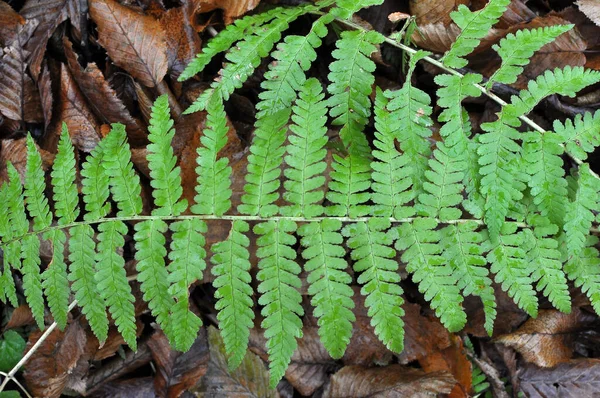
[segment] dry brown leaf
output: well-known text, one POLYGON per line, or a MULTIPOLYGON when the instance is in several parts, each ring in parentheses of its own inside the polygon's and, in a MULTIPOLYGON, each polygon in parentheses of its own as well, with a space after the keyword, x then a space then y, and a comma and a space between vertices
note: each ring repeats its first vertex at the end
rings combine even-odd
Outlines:
POLYGON ((436 53, 443 53, 449 49, 450 49, 451 45, 456 39, 460 32, 460 30, 454 23, 447 26, 442 23, 433 23, 435 24, 421 25, 416 29, 412 36, 412 40, 417 46, 436 53))
POLYGON ((170 73, 174 78, 178 77, 195 55, 201 51, 202 45, 200 38, 193 25, 195 18, 195 14, 192 1, 187 1, 180 7, 170 9, 161 15, 160 22, 166 34, 167 42, 167 51, 170 73))
POLYGON ((410 0, 410 11, 411 15, 415 16, 417 24, 420 26, 439 23, 446 26, 450 25, 452 21, 450 17, 450 13, 458 8, 459 4, 469 4, 469 0, 410 0))
MULTIPOLYGON (((64 333, 56 328, 35 352, 26 365, 26 369, 23 375, 29 392, 36 396, 49 398, 54 397, 59 397, 66 386, 71 373, 76 367, 85 351, 86 341, 86 334, 78 321, 69 325, 64 333)), ((39 339, 42 333, 41 331, 36 331, 30 334, 28 343, 27 350, 39 339)))
MULTIPOLYGON (((85 98, 82 94, 70 73, 66 65, 61 64, 61 78, 59 98, 59 103, 57 107, 57 119, 67 124, 72 141, 75 147, 85 152, 89 152, 94 149, 101 138, 100 133, 100 125, 91 110, 85 98)), ((43 147, 47 150, 54 152, 57 145, 63 123, 57 123, 52 133, 46 135, 43 147)))
POLYGON ((449 398, 458 398, 467 397, 468 393, 471 389, 472 375, 472 367, 471 363, 467 357, 461 339, 455 335, 450 335, 451 345, 447 348, 431 354, 426 357, 419 359, 419 362, 424 371, 428 373, 439 371, 446 371, 453 375, 457 383, 450 393, 449 398))
POLYGON ((139 378, 134 378, 105 383, 100 386, 95 392, 87 397, 91 398, 153 398, 158 397, 154 391, 153 377, 141 377, 139 378))
POLYGON ((500 336, 496 341, 514 349, 522 355, 525 360, 541 367, 553 367, 572 358, 573 352, 573 344, 578 332, 596 318, 575 307, 570 314, 565 314, 555 310, 540 310, 537 318, 531 318, 513 333, 500 336))
POLYGON ((573 398, 586 397, 596 397, 600 396, 600 359, 579 359, 563 363, 552 369, 539 368, 531 365, 526 366, 519 376, 520 385, 523 392, 530 398, 573 397, 573 398))
POLYGON ((105 48, 109 56, 115 64, 128 72, 143 84, 149 87, 154 87, 162 81, 167 71, 168 64, 165 32, 158 21, 149 16, 141 15, 129 8, 124 6, 113 0, 90 0, 90 15, 98 26, 100 44, 105 48))
POLYGON ((157 370, 154 382, 155 389, 157 396, 163 397, 174 398, 179 397, 182 393, 198 383, 199 381, 206 372, 209 359, 209 348, 207 342, 206 330, 202 328, 196 340, 188 352, 182 353, 171 349, 170 345, 168 340, 162 331, 156 331, 148 341, 148 345, 151 351, 157 370))
POLYGON ((0 152, 0 187, 3 182, 8 182, 8 177, 6 163, 10 161, 19 173, 22 181, 24 181, 25 176, 27 152, 26 139, 21 137, 20 139, 8 140, 3 140, 0 152))
POLYGON ((348 366, 343 368, 331 377, 331 381, 323 396, 329 398, 358 397, 380 397, 393 398, 410 397, 414 398, 427 397, 449 393, 455 384, 453 377, 447 372, 436 372, 428 374, 420 370, 400 365, 390 365, 385 367, 368 368, 360 366, 348 366))
POLYGON ((46 130, 52 121, 53 107, 54 102, 52 88, 52 82, 49 69, 45 66, 43 68, 38 81, 38 85, 40 94, 41 101, 41 105, 44 118, 44 127, 46 130))
POLYGON ((129 143, 133 146, 144 146, 148 144, 147 135, 140 121, 132 117, 126 108, 95 63, 89 63, 84 70, 79 63, 78 58, 74 51, 71 43, 66 36, 63 39, 65 54, 71 72, 76 82, 91 106, 94 110, 97 117, 101 118, 104 123, 121 123, 125 125, 129 140, 129 143))
POLYGON ((600 3, 596 0, 577 0, 576 4, 580 10, 582 12, 591 20, 597 25, 600 26, 600 3))
POLYGON ((5 46, 14 41, 16 37, 21 26, 25 23, 25 19, 12 9, 10 5, 3 1, 0 1, 0 45, 5 46))
POLYGON ((433 317, 427 317, 420 314, 420 307, 418 304, 406 303, 403 306, 405 313, 403 318, 405 326, 404 349, 398 356, 399 362, 405 364, 439 351, 450 346, 449 334, 437 318, 433 317))
POLYGON ((28 305, 21 305, 14 309, 10 317, 8 322, 5 327, 7 329, 17 328, 18 327, 31 325, 36 324, 31 311, 28 305))
POLYGON ((199 3, 200 11, 203 13, 211 11, 215 9, 223 9, 224 19, 227 24, 231 23, 236 18, 252 10, 260 3, 260 0, 194 0, 199 3))

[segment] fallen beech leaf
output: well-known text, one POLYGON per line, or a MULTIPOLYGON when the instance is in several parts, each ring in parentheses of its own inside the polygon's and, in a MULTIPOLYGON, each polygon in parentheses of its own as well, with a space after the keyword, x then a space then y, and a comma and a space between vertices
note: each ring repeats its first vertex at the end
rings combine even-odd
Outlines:
POLYGON ((149 16, 141 15, 129 8, 124 6, 113 0, 90 0, 90 15, 98 26, 100 44, 104 47, 114 63, 128 72, 146 86, 153 87, 162 81, 167 71, 167 53, 165 33, 159 22, 149 16))
MULTIPOLYGON (((97 144, 101 140, 100 131, 100 125, 95 117, 73 78, 68 70, 66 65, 61 64, 61 78, 57 119, 67 124, 71 138, 75 147, 85 152, 90 152, 97 144)), ((50 151, 54 151, 58 142, 58 138, 62 127, 62 123, 57 123, 53 133, 47 135, 43 147, 50 151)))
POLYGON ((581 12, 582 12, 591 20, 597 25, 600 26, 600 3, 596 0, 579 0, 574 4, 576 4, 581 12))
POLYGON ((455 335, 450 335, 451 345, 447 348, 431 354, 426 357, 419 359, 419 363, 425 372, 429 373, 437 371, 446 371, 453 375, 457 382, 449 395, 450 398, 467 397, 472 385, 472 365, 466 355, 461 339, 455 335))
POLYGON ((121 123, 125 125, 128 136, 129 143, 134 146, 144 146, 148 144, 147 135, 140 121, 133 118, 114 90, 105 79, 103 74, 94 63, 89 63, 84 70, 79 63, 71 43, 66 36, 63 39, 64 48, 69 68, 76 82, 91 106, 94 110, 97 117, 101 118, 104 123, 121 123))
POLYGON ((3 1, 0 1, 0 45, 5 46, 14 41, 18 33, 18 29, 25 23, 25 19, 20 15, 12 9, 10 5, 3 1))
POLYGON ((450 17, 450 13, 458 8, 459 4, 469 4, 469 0, 410 0, 410 14, 416 17, 416 21, 418 26, 440 23, 446 26, 450 25, 452 21, 450 17))
MULTIPOLYGON (((73 322, 67 328, 65 332, 55 329, 34 353, 25 366, 24 378, 28 389, 33 395, 48 398, 60 396, 67 383, 71 373, 84 353, 87 339, 85 332, 78 322, 73 322)), ((36 331, 30 334, 27 349, 30 349, 43 333, 42 331, 36 331)))
POLYGON ((414 398, 429 397, 439 394, 448 394, 456 382, 448 372, 436 372, 428 374, 418 369, 397 365, 390 365, 385 367, 367 368, 360 366, 348 366, 343 368, 331 377, 331 382, 323 394, 325 398, 358 397, 410 397, 414 398))
POLYGON ((24 181, 25 176, 27 149, 25 137, 20 139, 12 140, 3 140, 0 151, 0 163, 3 167, 0 167, 0 187, 3 182, 8 182, 8 177, 6 167, 7 162, 10 161, 19 173, 22 181, 24 181))
POLYGON ((201 12, 208 12, 217 9, 223 9, 224 19, 227 24, 231 23, 236 18, 252 10, 259 4, 260 0, 199 0, 199 5, 201 12))
POLYGON ((443 53, 449 49, 460 33, 460 29, 455 24, 451 24, 448 26, 440 22, 431 24, 421 25, 413 32, 411 39, 417 46, 436 53, 443 53))
POLYGON ((48 67, 44 67, 40 75, 38 82, 39 92, 40 92, 41 104, 44 120, 44 128, 47 129, 50 124, 52 120, 53 108, 54 101, 53 97, 51 76, 48 67))
POLYGON ((195 19, 195 13, 193 1, 184 1, 182 7, 173 8, 162 14, 159 20, 166 34, 167 42, 167 53, 168 57, 170 74, 176 79, 195 56, 202 48, 202 43, 192 23, 195 19))
POLYGON ((12 314, 11 314, 8 322, 5 327, 9 329, 17 328, 22 326, 33 325, 35 322, 31 310, 28 305, 23 304, 13 310, 12 314))
POLYGON ((537 318, 531 318, 517 330, 513 333, 501 336, 495 341, 511 347, 521 354, 525 360, 541 367, 551 367, 571 359, 573 352, 573 344, 578 331, 583 329, 596 319, 594 316, 585 313, 578 308, 574 308, 571 314, 565 314, 555 310, 540 310, 537 318))
POLYGON ((520 385, 523 392, 530 398, 573 397, 596 397, 600 395, 600 359, 578 359, 561 364, 554 368, 548 369, 540 368, 530 365, 526 366, 523 371, 519 374, 520 385))
POLYGON ((91 398, 153 398, 158 397, 155 392, 152 377, 141 377, 139 378, 134 378, 110 382, 102 384, 94 393, 87 396, 91 398))
POLYGON ((148 345, 151 351, 157 370, 154 380, 155 391, 157 396, 173 398, 178 397, 185 391, 197 384, 204 375, 206 373, 209 359, 209 349, 206 338, 206 330, 202 328, 196 340, 188 352, 182 353, 171 349, 169 342, 162 331, 156 331, 148 341, 148 345))
POLYGON ((198 396, 209 397, 231 396, 242 397, 277 397, 277 392, 269 388, 269 373, 263 361, 256 355, 251 352, 247 352, 241 364, 237 369, 230 371, 228 367, 224 344, 218 330, 211 325, 208 329, 208 338, 210 349, 210 360, 206 374, 202 379, 198 385, 190 391, 198 396))

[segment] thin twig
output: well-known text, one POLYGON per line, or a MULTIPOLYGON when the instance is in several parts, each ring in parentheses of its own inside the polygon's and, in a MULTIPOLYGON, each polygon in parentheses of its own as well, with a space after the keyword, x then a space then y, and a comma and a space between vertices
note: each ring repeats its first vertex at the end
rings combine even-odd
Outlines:
MULTIPOLYGON (((10 377, 7 373, 3 372, 0 371, 0 375, 5 377, 5 380, 12 380, 23 392, 28 398, 32 398, 32 397, 21 383, 14 377, 10 377)), ((0 392, 2 392, 2 389, 0 389, 0 392)))

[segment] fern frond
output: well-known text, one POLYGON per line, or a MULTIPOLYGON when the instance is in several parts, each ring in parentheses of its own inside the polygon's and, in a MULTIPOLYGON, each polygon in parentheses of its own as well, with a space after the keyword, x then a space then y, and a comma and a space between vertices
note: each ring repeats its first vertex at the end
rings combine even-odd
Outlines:
POLYGON ((442 256, 441 236, 440 231, 436 230, 438 224, 435 219, 427 218, 419 218, 410 223, 405 223, 398 227, 398 239, 396 243, 396 250, 404 251, 401 258, 407 265, 407 271, 413 274, 413 280, 419 284, 419 290, 425 295, 425 299, 430 302, 432 307, 444 326, 452 333, 461 330, 466 323, 466 315, 462 307, 463 298, 460 294, 460 290, 457 279, 451 267, 442 256))
POLYGON ((533 287, 533 281, 531 277, 532 271, 532 266, 528 263, 526 248, 530 246, 529 235, 522 232, 517 232, 517 224, 512 222, 505 222, 502 227, 496 243, 491 244, 487 259, 491 264, 491 272, 495 274, 495 281, 501 284, 502 289, 514 300, 516 304, 531 316, 536 318, 538 309, 538 300, 533 287))
POLYGON ((597 146, 600 145, 600 111, 596 111, 593 115, 587 111, 584 115, 577 114, 573 120, 569 119, 565 120, 564 124, 557 120, 553 123, 554 130, 563 140, 567 151, 573 156, 582 160, 587 160, 588 153, 592 153, 597 146))
POLYGON ((258 121, 248 158, 246 181, 244 188, 245 194, 241 197, 242 204, 238 206, 239 213, 267 217, 274 215, 278 212, 278 206, 273 203, 279 198, 278 190, 280 186, 279 177, 281 173, 281 165, 285 148, 283 144, 286 138, 286 124, 290 116, 290 110, 286 109, 270 115, 258 121))
POLYGON ((411 77, 418 61, 430 54, 423 51, 417 51, 411 58, 405 83, 401 89, 396 91, 386 91, 385 94, 390 100, 387 107, 390 112, 392 118, 399 120, 401 128, 396 131, 396 138, 404 155, 408 157, 413 170, 412 176, 413 186, 413 191, 417 194, 422 192, 422 184, 428 160, 431 154, 430 143, 428 139, 433 134, 429 127, 434 123, 430 117, 432 110, 430 105, 431 100, 427 93, 411 85, 411 77))
POLYGON ((372 186, 372 200, 375 204, 372 214, 379 217, 393 217, 399 219, 410 217, 414 214, 413 208, 407 204, 415 197, 411 189, 412 181, 412 167, 409 162, 408 156, 403 155, 396 149, 395 140, 395 133, 400 127, 399 122, 393 118, 386 109, 388 101, 383 94, 381 90, 377 87, 375 103, 375 139, 372 144, 376 147, 372 153, 375 161, 371 163, 372 172, 371 177, 373 181, 372 186))
POLYGON ((260 101, 256 104, 257 118, 261 118, 268 114, 290 107, 307 79, 305 73, 317 58, 316 48, 320 47, 323 39, 328 33, 327 25, 332 22, 333 18, 332 14, 325 14, 313 23, 310 30, 305 36, 289 35, 285 37, 284 41, 277 46, 277 50, 270 54, 275 59, 269 66, 269 70, 265 74, 265 79, 261 85, 264 91, 259 94, 260 101))
POLYGON ((542 216, 549 218, 551 222, 557 225, 563 225, 565 221, 565 214, 568 195, 567 182, 564 177, 563 162, 561 156, 564 152, 561 136, 549 131, 543 134, 536 132, 530 132, 523 138, 523 146, 524 150, 523 157, 526 169, 530 177, 528 181, 531 195, 542 216))
MULTIPOLYGON (((27 203, 27 209, 33 220, 33 229, 36 231, 42 230, 50 225, 52 221, 52 215, 49 208, 48 201, 44 193, 46 187, 44 171, 42 167, 42 161, 41 156, 32 137, 28 133, 27 138, 27 151, 26 174, 24 188, 24 192, 27 203)), ((8 213, 4 217, 3 222, 8 222, 8 213)), ((7 203, 4 200, 3 204, 7 203)))
POLYGON ((301 7, 287 8, 282 8, 273 21, 265 25, 256 28, 252 33, 236 44, 235 48, 226 54, 227 62, 219 73, 219 77, 211 84, 211 88, 205 91, 184 113, 188 114, 205 110, 208 102, 214 94, 228 101, 230 95, 244 83, 260 63, 262 59, 268 56, 274 46, 281 38, 282 32, 286 30, 291 22, 302 15, 319 8, 312 5, 306 5, 301 7))
POLYGON ((22 258, 21 271, 23 275, 23 288, 27 302, 31 310, 33 316, 38 326, 42 331, 45 327, 44 322, 44 317, 45 307, 43 297, 42 277, 40 273, 40 267, 41 263, 40 256, 40 242, 37 235, 27 235, 20 241, 20 257, 22 258))
POLYGON ((587 295, 596 313, 600 313, 600 252, 594 247, 598 244, 599 238, 593 235, 588 235, 583 248, 578 254, 567 259, 564 269, 569 279, 573 281, 576 287, 581 288, 582 292, 587 295))
MULTIPOLYGON (((62 128, 61 135, 58 146, 58 151, 52 167, 51 178, 54 193, 53 197, 55 204, 55 214, 58 218, 59 225, 63 225, 71 223, 75 221, 79 214, 78 204, 79 200, 75 179, 76 175, 74 149, 68 132, 66 123, 63 123, 62 128)), ((59 236, 54 238, 60 240, 59 236)))
POLYGON ((98 241, 96 259, 96 272, 94 276, 100 296, 104 300, 115 323, 124 340, 134 351, 137 349, 136 336, 135 309, 133 304, 135 300, 128 282, 125 270, 124 258, 115 251, 124 245, 123 235, 127 233, 127 226, 121 221, 113 220, 99 224, 98 229, 99 233, 97 237, 98 241))
POLYGON ((488 275, 487 262, 483 255, 485 238, 482 233, 477 231, 479 226, 475 221, 446 226, 441 232, 441 243, 444 248, 443 256, 454 270, 454 275, 464 296, 473 295, 480 297, 482 301, 485 315, 485 322, 484 326, 487 332, 491 337, 497 312, 494 291, 491 280, 488 275))
POLYGON ((287 153, 284 160, 289 167, 284 170, 284 174, 287 179, 284 183, 285 193, 282 197, 292 205, 281 208, 282 214, 289 216, 302 216, 308 218, 319 216, 323 214, 323 208, 319 203, 324 199, 324 193, 322 189, 326 178, 322 175, 327 165, 325 161, 326 151, 325 146, 328 140, 326 136, 327 107, 324 98, 320 82, 316 79, 309 79, 303 86, 293 110, 291 130, 294 134, 288 136, 289 143, 286 147, 287 153))
POLYGON ((112 125, 112 131, 103 139, 104 146, 102 167, 108 176, 112 195, 119 209, 117 216, 121 217, 126 216, 139 215, 142 209, 141 189, 139 176, 134 170, 131 161, 131 155, 124 125, 116 123, 112 125))
POLYGON ((250 271, 251 265, 249 259, 250 255, 248 249, 250 242, 246 234, 249 230, 249 224, 243 221, 234 221, 228 238, 224 241, 216 243, 212 247, 213 256, 210 260, 213 264, 212 273, 216 278, 212 285, 217 289, 215 296, 218 300, 216 307, 218 311, 217 317, 226 352, 229 357, 228 363, 231 369, 237 368, 244 359, 248 346, 250 330, 254 325, 253 321, 254 317, 251 280, 250 271))
POLYGON ((42 273, 42 286, 48 302, 48 305, 55 321, 61 330, 65 328, 67 323, 69 300, 69 285, 67 277, 67 269, 64 257, 64 252, 66 240, 66 234, 61 230, 54 230, 46 234, 45 238, 51 242, 53 253, 51 261, 48 265, 47 269, 42 273))
POLYGON ((256 225, 253 230, 259 237, 257 241, 258 248, 256 253, 259 258, 257 278, 260 282, 257 290, 261 295, 258 301, 263 307, 261 314, 265 317, 260 326, 265 330, 264 335, 267 340, 266 346, 269 357, 270 382, 271 388, 275 388, 277 384, 283 376, 291 360, 291 356, 297 347, 297 338, 302 337, 302 321, 300 317, 305 313, 301 305, 302 297, 298 290, 301 286, 301 281, 298 275, 302 271, 295 261, 296 253, 292 247, 296 242, 296 238, 292 235, 296 230, 296 224, 288 220, 263 222, 256 225))
POLYGON ((374 79, 373 73, 376 67, 375 63, 370 59, 370 55, 377 50, 376 46, 384 41, 384 37, 376 31, 355 30, 342 32, 341 37, 336 43, 336 48, 331 54, 336 60, 329 65, 330 72, 328 78, 332 83, 328 86, 330 111, 330 115, 333 119, 332 125, 339 125, 343 126, 339 134, 340 138, 349 152, 368 156, 370 152, 368 142, 363 132, 365 126, 371 114, 371 103, 370 96, 374 79))
POLYGON ((103 162, 105 150, 105 145, 104 141, 100 141, 96 147, 91 152, 83 164, 80 172, 82 177, 82 187, 83 199, 85 206, 84 220, 89 221, 103 218, 110 212, 111 208, 109 201, 109 175, 104 171, 103 162))
POLYGON ((349 285, 352 281, 350 275, 345 271, 348 265, 344 259, 345 251, 342 246, 343 238, 339 232, 343 224, 337 219, 325 219, 319 222, 308 223, 299 227, 298 234, 302 237, 301 243, 304 248, 302 255, 306 262, 304 267, 309 274, 307 280, 309 285, 308 292, 312 296, 311 303, 314 307, 314 316, 318 319, 319 335, 324 346, 333 358, 337 359, 343 356, 352 334, 352 322, 356 321, 353 313, 354 303, 352 299, 353 291, 349 285))
MULTIPOLYGON (((13 239, 25 235, 29 229, 29 224, 25 210, 25 199, 23 186, 18 172, 11 162, 7 162, 7 172, 9 180, 7 192, 9 215, 9 223, 11 232, 11 236, 13 239)), ((13 266, 19 268, 18 264, 14 263, 13 266)))
POLYGON ((572 29, 575 25, 556 25, 530 29, 517 30, 514 34, 510 33, 492 47, 498 54, 502 60, 501 66, 497 69, 489 79, 486 84, 489 88, 496 82, 506 84, 511 84, 517 81, 518 76, 523 72, 524 66, 528 65, 534 53, 541 49, 543 46, 552 42, 559 36, 572 29))
POLYGON ((136 268, 138 272, 137 279, 140 284, 140 288, 152 314, 163 331, 170 341, 174 341, 174 325, 170 322, 169 315, 171 310, 175 303, 169 292, 169 275, 165 266, 165 256, 167 255, 165 233, 168 228, 165 221, 158 219, 151 219, 136 223, 134 237, 136 250, 135 257, 137 261, 136 268))
POLYGON ((70 263, 68 279, 72 282, 71 288, 82 312, 86 317, 92 330, 100 342, 104 342, 108 334, 108 319, 106 313, 106 304, 104 298, 101 296, 94 278, 95 270, 95 243, 93 239, 94 232, 91 226, 87 225, 80 225, 70 229, 69 248, 69 259, 70 263))
POLYGON ((390 246, 393 244, 396 230, 387 231, 391 226, 389 219, 377 218, 371 218, 368 223, 362 222, 348 225, 343 229, 342 233, 349 238, 347 242, 348 247, 352 249, 351 256, 354 261, 354 270, 361 273, 358 279, 358 283, 362 284, 361 294, 366 296, 365 305, 371 318, 371 323, 379 339, 393 352, 400 353, 404 346, 404 323, 402 319, 404 312, 401 306, 404 301, 401 296, 403 292, 399 284, 401 279, 398 270, 398 263, 394 259, 397 252, 390 246))
POLYGON ((209 41, 199 54, 187 65, 185 69, 179 77, 178 81, 182 82, 203 71, 204 69, 217 54, 229 50, 234 43, 244 38, 252 30, 277 17, 282 12, 283 8, 279 7, 266 12, 253 15, 247 15, 244 17, 236 20, 216 36, 209 41))
POLYGON ((168 101, 168 96, 165 94, 158 97, 154 103, 148 128, 149 132, 148 139, 150 143, 147 147, 147 157, 151 180, 150 184, 153 189, 152 194, 157 208, 151 213, 158 216, 165 215, 179 215, 187 209, 187 200, 180 199, 183 192, 181 184, 180 167, 176 166, 177 162, 171 143, 175 133, 173 126, 174 122, 170 117, 170 111, 168 101))
POLYGON ((189 219, 175 222, 171 224, 170 229, 173 233, 169 258, 171 262, 168 267, 168 275, 167 279, 169 284, 168 293, 178 301, 172 309, 172 319, 174 342, 177 349, 184 352, 190 349, 198 334, 199 329, 202 324, 202 320, 189 309, 189 287, 198 280, 202 279, 202 274, 206 266, 205 260, 206 252, 204 248, 205 241, 204 235, 207 231, 206 222, 196 219, 189 219))
POLYGON ((337 0, 335 3, 336 7, 329 11, 334 15, 343 19, 347 19, 351 18, 353 14, 364 8, 379 5, 383 3, 383 0, 337 0))
POLYGON ((338 155, 334 154, 333 161, 331 165, 330 180, 326 197, 333 205, 329 206, 325 208, 326 214, 332 216, 344 216, 357 217, 366 215, 370 213, 370 207, 365 204, 372 195, 368 192, 371 184, 370 177, 371 169, 369 160, 361 156, 350 154, 343 158, 338 155))
POLYGON ((578 256, 580 251, 584 249, 594 218, 593 210, 597 209, 598 197, 600 190, 600 181, 592 175, 588 164, 584 163, 578 168, 577 190, 573 201, 568 203, 564 226, 564 230, 567 236, 566 243, 566 251, 568 258, 578 256))
POLYGON ((561 253, 558 247, 558 241, 553 237, 559 230, 555 224, 552 224, 548 218, 535 214, 528 217, 527 222, 533 229, 526 229, 525 232, 532 235, 529 239, 531 246, 527 253, 527 260, 531 265, 533 272, 531 276, 532 281, 537 282, 536 289, 544 294, 549 300, 552 305, 559 310, 566 313, 570 313, 571 309, 571 303, 569 289, 565 275, 562 269, 561 253))
MULTIPOLYGON (((3 270, 0 274, 0 301, 5 302, 7 298, 14 307, 18 307, 18 301, 16 295, 16 290, 11 270, 11 264, 16 264, 20 263, 20 254, 18 248, 18 242, 14 242, 2 247, 3 253, 3 270)), ((3 183, 0 187, 0 203, 4 203, 6 206, 0 206, 0 238, 4 241, 9 241, 12 237, 12 231, 9 222, 9 187, 7 183, 3 183)))
POLYGON ((466 66, 468 62, 463 58, 473 52, 480 42, 488 33, 492 26, 496 24, 510 3, 510 0, 490 0, 488 4, 482 9, 474 12, 470 11, 468 7, 462 4, 458 7, 457 11, 450 13, 451 18, 461 30, 461 32, 449 50, 444 55, 441 60, 446 66, 454 68, 462 68, 466 66))
POLYGON ((219 157, 219 153, 227 143, 227 134, 229 129, 227 125, 227 119, 222 99, 217 96, 213 96, 207 106, 207 112, 206 127, 200 140, 202 145, 197 150, 197 162, 198 166, 196 169, 197 179, 195 203, 190 209, 194 214, 223 215, 231 208, 231 197, 232 193, 230 178, 232 171, 227 157, 219 157))

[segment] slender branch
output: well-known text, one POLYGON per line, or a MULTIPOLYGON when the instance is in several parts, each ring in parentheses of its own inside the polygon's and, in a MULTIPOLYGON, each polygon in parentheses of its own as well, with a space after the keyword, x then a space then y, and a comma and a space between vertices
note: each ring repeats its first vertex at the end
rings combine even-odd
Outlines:
MULTIPOLYGON (((10 377, 7 373, 3 372, 0 371, 0 375, 5 377, 5 381, 12 380, 23 392, 28 398, 32 398, 32 397, 28 392, 24 386, 14 377, 10 377)), ((0 393, 3 391, 5 383, 3 381, 3 383, 0 387, 0 393)))

